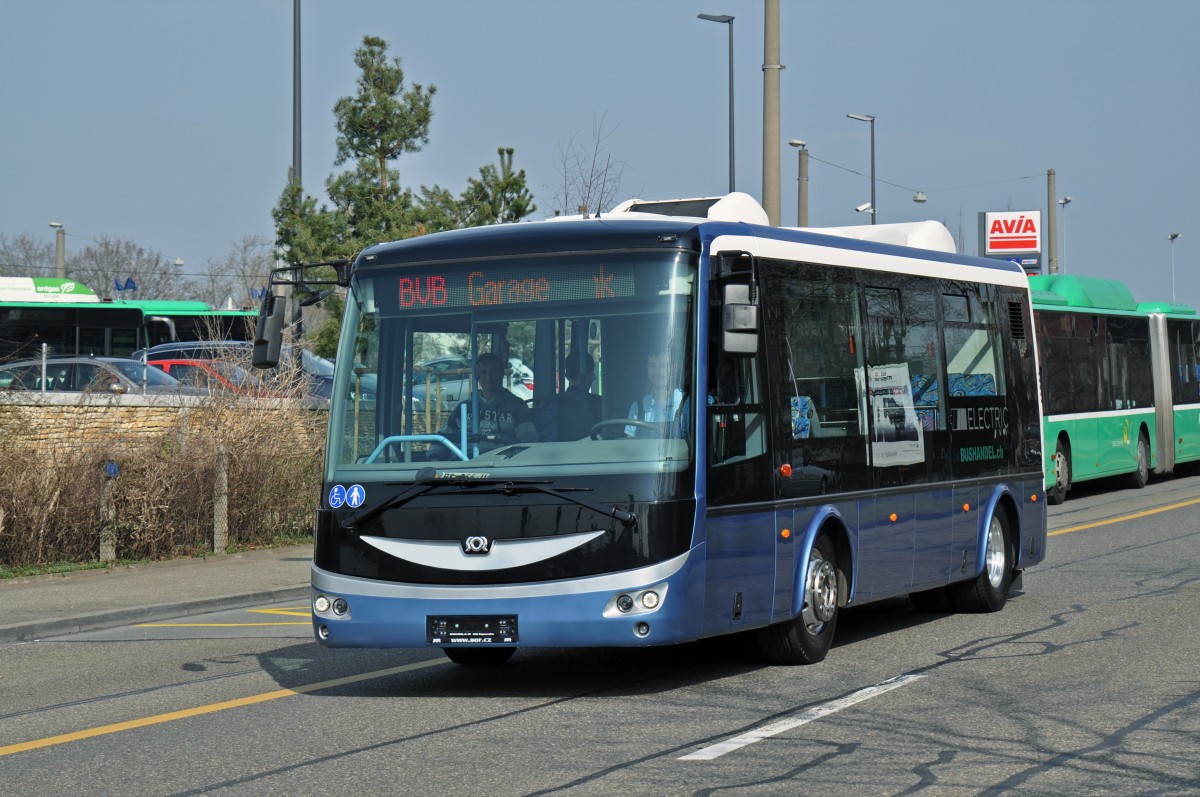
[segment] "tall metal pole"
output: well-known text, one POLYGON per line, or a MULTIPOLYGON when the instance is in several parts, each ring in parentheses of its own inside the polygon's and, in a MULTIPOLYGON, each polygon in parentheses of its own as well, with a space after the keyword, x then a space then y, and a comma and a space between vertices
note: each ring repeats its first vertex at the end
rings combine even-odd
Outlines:
POLYGON ((799 215, 798 219, 800 227, 807 227, 809 223, 809 154, 806 147, 802 147, 799 155, 800 161, 799 215))
POLYGON ((1073 196, 1067 196, 1058 200, 1057 204, 1063 208, 1063 235, 1062 256, 1060 266, 1060 272, 1065 274, 1065 269, 1067 258, 1067 227, 1065 211, 1065 207, 1073 201, 1073 196))
POLYGON ((1172 303, 1176 302, 1176 294, 1175 289, 1176 285, 1175 280, 1175 269, 1174 246, 1175 240, 1180 237, 1181 233, 1169 233, 1168 239, 1170 244, 1171 254, 1172 303))
POLYGON ((66 277, 65 262, 65 228, 63 224, 59 222, 50 222, 50 227, 56 229, 56 257, 55 274, 57 278, 63 279, 66 277))
POLYGON ((1059 269, 1057 250, 1056 186, 1055 169, 1047 169, 1047 204, 1048 208, 1047 219, 1047 234, 1046 253, 1048 274, 1057 274, 1059 269))
POLYGON ((735 118, 734 89, 733 16, 728 23, 728 77, 729 109, 728 131, 729 147, 729 193, 735 192, 735 118))
POLYGON ((296 184, 302 184, 301 167, 301 27, 300 0, 294 0, 293 73, 293 151, 292 178, 296 184))
POLYGON ((794 139, 788 142, 790 146, 798 148, 797 227, 808 227, 808 153, 805 141, 794 139))
POLYGON ((728 25, 728 85, 729 105, 728 138, 729 153, 728 157, 729 165, 729 193, 735 192, 735 139, 734 70, 733 45, 733 25, 734 17, 729 15, 698 14, 698 18, 704 20, 728 25))
POLYGON ((762 181, 763 207, 772 226, 779 226, 781 222, 780 119, 780 72, 784 68, 779 62, 780 44, 779 13, 780 5, 779 0, 764 0, 764 49, 763 158, 763 177, 762 181))
POLYGON ((870 207, 871 225, 876 224, 877 213, 876 202, 875 146, 875 137, 874 133, 875 117, 872 115, 852 113, 848 113, 846 117, 856 120, 870 123, 870 167, 871 171, 870 202, 870 207))
POLYGON ((871 202, 871 225, 877 224, 876 185, 875 142, 875 120, 873 116, 870 122, 870 144, 871 154, 870 158, 871 180, 870 200, 871 202))

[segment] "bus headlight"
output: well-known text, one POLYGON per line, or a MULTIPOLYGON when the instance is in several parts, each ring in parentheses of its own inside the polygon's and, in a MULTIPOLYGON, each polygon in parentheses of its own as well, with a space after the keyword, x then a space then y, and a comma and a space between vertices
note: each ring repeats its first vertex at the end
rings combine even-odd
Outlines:
POLYGON ((610 596, 603 610, 603 616, 612 618, 626 616, 634 616, 656 612, 661 609, 665 600, 668 587, 668 582, 663 582, 630 592, 623 592, 610 596))
POLYGON ((324 613, 329 611, 331 604, 328 598, 323 595, 319 595, 314 599, 313 604, 314 611, 318 613, 324 613))

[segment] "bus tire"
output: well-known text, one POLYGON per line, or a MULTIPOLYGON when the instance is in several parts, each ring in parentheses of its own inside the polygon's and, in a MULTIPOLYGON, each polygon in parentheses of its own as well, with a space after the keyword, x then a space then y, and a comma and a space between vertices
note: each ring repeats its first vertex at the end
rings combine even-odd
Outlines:
POLYGON ((839 574, 835 548, 829 536, 822 531, 814 542, 804 583, 803 607, 800 615, 792 620, 769 626, 758 631, 758 642, 763 655, 770 663, 783 665, 812 664, 822 661, 830 649, 837 622, 839 591, 839 574))
POLYGON ((1130 486, 1135 489, 1142 489, 1147 485, 1149 478, 1149 444, 1144 431, 1139 433, 1137 448, 1136 470, 1128 476, 1128 481, 1130 486))
POLYGON ((515 653, 515 647, 485 646, 478 647, 448 647, 444 649, 446 656, 452 661, 458 664, 468 666, 491 666, 503 664, 515 653))
POLYGON ((1054 458, 1055 468, 1055 483, 1047 491, 1048 502, 1052 505, 1062 504, 1070 487, 1071 479, 1070 454, 1069 445, 1064 445, 1063 439, 1059 439, 1056 444, 1056 449, 1054 458))
POLYGON ((950 591, 955 607, 962 612, 986 613, 1000 611, 1008 600, 1015 562, 1012 543, 1012 537, 1007 516, 1002 508, 997 507, 989 521, 982 572, 974 579, 950 586, 950 591))

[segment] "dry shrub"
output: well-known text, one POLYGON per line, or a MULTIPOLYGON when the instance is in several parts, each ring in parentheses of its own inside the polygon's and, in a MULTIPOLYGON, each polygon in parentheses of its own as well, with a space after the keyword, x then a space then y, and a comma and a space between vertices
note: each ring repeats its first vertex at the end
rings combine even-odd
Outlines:
POLYGON ((108 516, 118 559, 163 559, 212 549, 216 465, 219 447, 225 451, 227 466, 228 546, 255 547, 310 537, 319 493, 327 405, 291 398, 249 398, 217 393, 181 414, 175 427, 158 436, 144 440, 33 447, 22 439, 20 423, 11 405, 0 406, 0 565, 23 567, 70 561, 94 561, 99 555, 100 533, 108 516), (116 461, 120 474, 106 484, 106 461, 116 461), (106 497, 112 512, 103 512, 106 497))

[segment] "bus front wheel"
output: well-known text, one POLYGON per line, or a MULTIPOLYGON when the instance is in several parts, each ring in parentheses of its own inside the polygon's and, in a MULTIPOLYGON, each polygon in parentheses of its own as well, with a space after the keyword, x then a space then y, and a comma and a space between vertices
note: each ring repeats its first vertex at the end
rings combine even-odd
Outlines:
POLYGON ((1064 502, 1070 486, 1071 476, 1069 449, 1060 438, 1056 444, 1056 449, 1054 457, 1054 467, 1055 481, 1052 487, 1047 490, 1047 498, 1050 504, 1058 505, 1064 502))
POLYGON ((789 621, 766 627, 758 632, 759 645, 766 659, 772 663, 789 665, 818 663, 825 658, 831 646, 837 621, 839 588, 839 576, 835 547, 827 534, 822 533, 815 540, 803 586, 803 606, 800 616, 789 621))

